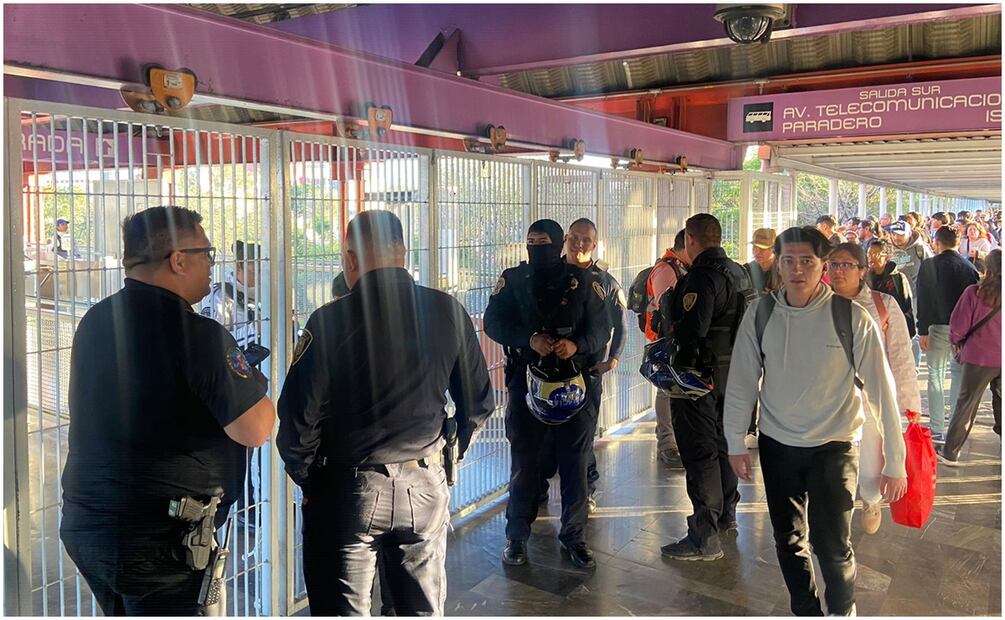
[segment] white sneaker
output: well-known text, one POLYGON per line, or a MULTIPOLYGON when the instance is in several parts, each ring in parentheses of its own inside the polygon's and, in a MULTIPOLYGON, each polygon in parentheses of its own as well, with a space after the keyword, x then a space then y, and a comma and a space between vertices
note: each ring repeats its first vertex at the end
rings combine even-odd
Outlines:
POLYGON ((862 515, 862 526, 865 533, 870 534, 875 534, 880 527, 882 519, 882 514, 879 503, 871 504, 863 502, 862 515))

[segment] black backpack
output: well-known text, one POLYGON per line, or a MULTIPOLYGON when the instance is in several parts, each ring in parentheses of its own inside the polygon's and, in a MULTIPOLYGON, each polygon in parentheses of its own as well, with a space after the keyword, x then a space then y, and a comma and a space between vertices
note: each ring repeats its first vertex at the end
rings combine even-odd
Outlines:
MULTIPOLYGON (((683 273, 675 260, 661 257, 652 265, 641 270, 634 278, 629 288, 627 304, 627 308, 637 315, 639 329, 645 333, 646 315, 650 301, 647 286, 651 272, 655 265, 662 261, 670 266, 674 271, 678 281, 683 277, 683 273)), ((658 333, 662 333, 660 312, 655 312, 652 318, 652 328, 658 333)), ((662 294, 661 299, 665 298, 667 293, 674 289, 670 288, 662 294)))
MULTIPOLYGON (((837 295, 833 295, 831 306, 832 316, 834 327, 849 362, 853 370, 855 386, 859 389, 863 389, 864 384, 858 374, 853 351, 853 335, 851 315, 852 300, 837 295)), ((763 297, 756 309, 755 324, 755 332, 763 368, 764 353, 762 343, 764 332, 776 303, 774 296, 769 294, 763 297)))

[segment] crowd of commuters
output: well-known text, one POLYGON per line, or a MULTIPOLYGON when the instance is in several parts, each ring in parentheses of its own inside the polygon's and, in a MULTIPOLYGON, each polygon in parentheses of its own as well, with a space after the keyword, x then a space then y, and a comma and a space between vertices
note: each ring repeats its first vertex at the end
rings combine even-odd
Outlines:
MULTIPOLYGON (((957 464, 987 387, 993 392, 994 430, 1000 435, 1001 252, 984 214, 957 214, 956 226, 944 212, 923 225, 921 216, 845 222, 822 216, 817 227, 754 230, 751 263, 738 265, 723 250, 721 223, 709 213, 690 217, 669 248, 624 291, 595 252, 598 227, 585 218, 566 229, 550 219, 533 222, 526 234, 527 260, 501 272, 484 315, 484 332, 505 351, 506 431, 512 462, 502 562, 515 567, 531 561, 529 538, 551 475, 560 474, 562 508, 559 541, 576 569, 597 568, 586 528, 598 474, 593 448, 605 374, 619 366, 632 310, 649 342, 642 374, 661 387, 656 402, 658 459, 683 470, 691 508, 686 535, 660 548, 668 560, 712 562, 724 557, 720 538, 738 530, 739 480, 752 480, 751 450, 757 449, 779 564, 795 615, 854 615, 856 567, 850 532, 856 494, 862 498, 862 529, 872 534, 881 526, 881 501, 896 502, 908 488, 903 431, 908 412, 921 412, 917 353, 927 353, 928 421, 943 464, 957 464), (671 352, 665 367, 676 392, 647 374, 660 352, 671 352), (947 366, 952 379, 947 403, 945 383, 947 366), (810 546, 821 568, 814 577, 810 546)), ((209 279, 216 252, 193 210, 154 206, 124 221, 126 287, 86 312, 75 335, 70 376, 70 449, 63 477, 62 539, 105 614, 212 615, 205 585, 222 552, 213 535, 247 487, 248 449, 264 444, 279 419, 275 443, 290 479, 302 489, 304 575, 312 614, 361 615, 369 612, 375 575, 380 574, 382 614, 443 615, 446 595, 445 555, 451 473, 494 408, 494 395, 481 344, 465 309, 447 294, 417 285, 403 265, 406 251, 401 222, 390 211, 364 211, 348 223, 332 301, 313 313, 299 337, 276 408, 266 394, 269 380, 256 367, 255 244, 235 243, 236 271, 212 288, 209 279), (455 405, 447 417, 447 393, 455 405)))

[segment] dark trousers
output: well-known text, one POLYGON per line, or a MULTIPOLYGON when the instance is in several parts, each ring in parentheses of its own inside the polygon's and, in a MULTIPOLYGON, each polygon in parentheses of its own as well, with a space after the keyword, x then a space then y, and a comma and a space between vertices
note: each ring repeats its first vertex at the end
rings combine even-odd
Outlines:
POLYGON ((61 531, 61 538, 68 554, 87 583, 105 616, 196 616, 200 610, 197 601, 204 572, 192 570, 174 554, 174 549, 181 551, 182 535, 180 531, 175 535, 136 535, 125 541, 121 540, 122 532, 67 530, 61 531))
POLYGON ((796 615, 823 615, 817 589, 813 577, 809 544, 818 558, 825 589, 827 612, 832 615, 848 615, 854 611, 856 566, 851 540, 851 522, 858 476, 858 447, 849 442, 830 442, 821 446, 809 448, 792 447, 780 443, 761 433, 759 440, 759 455, 769 514, 773 529, 780 568, 790 596, 791 611, 796 615))
MULTIPOLYGON (((555 436, 552 432, 549 441, 544 442, 541 449, 540 463, 542 478, 541 494, 547 494, 549 486, 549 480, 558 473, 558 463, 555 454, 555 436)), ((603 392, 602 375, 588 375, 587 380, 591 382, 592 387, 589 397, 595 412, 599 415, 603 392)), ((595 452, 591 445, 587 466, 587 481, 589 494, 593 495, 596 491, 596 484, 599 479, 595 452)))
POLYGON ((687 518, 689 539, 702 551, 713 553, 720 549, 718 536, 719 524, 735 520, 736 506, 740 498, 737 478, 728 461, 728 450, 723 431, 723 396, 718 387, 715 391, 697 400, 675 399, 671 411, 672 421, 681 459, 686 473, 686 489, 693 506, 693 513, 687 518))
POLYGON ((962 367, 961 384, 956 408, 951 419, 943 452, 950 459, 958 459, 959 453, 971 431, 985 390, 990 386, 992 394, 992 408, 994 419, 994 431, 1001 436, 1001 368, 986 367, 964 363, 962 367))
POLYGON ((386 465, 370 470, 321 470, 312 474, 310 493, 303 508, 304 575, 312 615, 370 615, 371 595, 379 554, 383 560, 382 591, 388 592, 398 615, 443 615, 446 595, 445 558, 449 495, 442 466, 404 467, 400 465, 386 465))
MULTIPOLYGON (((539 508, 538 498, 541 487, 541 448, 549 439, 553 440, 561 487, 562 505, 560 540, 569 544, 583 541, 588 513, 587 463, 590 457, 597 424, 597 414, 591 399, 581 412, 565 423, 553 426, 542 423, 529 411, 526 402, 526 367, 519 364, 512 374, 508 385, 509 399, 506 412, 506 436, 510 443, 511 457, 511 474, 506 515, 507 519, 506 534, 508 540, 527 540, 539 508)), ((598 381, 592 375, 586 374, 588 400, 598 381)))

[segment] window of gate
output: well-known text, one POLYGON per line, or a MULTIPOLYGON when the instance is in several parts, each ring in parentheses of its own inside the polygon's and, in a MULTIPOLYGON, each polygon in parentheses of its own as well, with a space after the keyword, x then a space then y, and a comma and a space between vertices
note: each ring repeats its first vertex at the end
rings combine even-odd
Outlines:
MULTIPOLYGON (((218 251, 212 279, 217 283, 235 281, 234 241, 259 243, 259 253, 241 266, 246 295, 256 311, 249 327, 271 347, 268 138, 271 132, 211 124, 72 106, 7 100, 8 203, 11 292, 5 304, 13 331, 9 359, 25 359, 24 366, 15 364, 11 408, 4 416, 13 421, 13 476, 16 481, 20 535, 14 536, 22 576, 8 575, 8 579, 21 581, 18 592, 30 591, 30 613, 44 615, 96 615, 96 602, 58 539, 62 503, 61 472, 66 459, 69 418, 67 399, 71 345, 76 326, 90 307, 123 287, 121 224, 124 217, 151 206, 173 204, 192 208, 203 215, 203 226, 218 251), (56 230, 57 219, 68 221, 66 231, 56 230)), ((271 610, 271 556, 269 508, 270 444, 263 448, 249 453, 250 473, 245 484, 245 500, 235 507, 238 519, 227 576, 230 614, 238 616, 271 610)), ((239 328, 232 316, 228 329, 239 328)))

